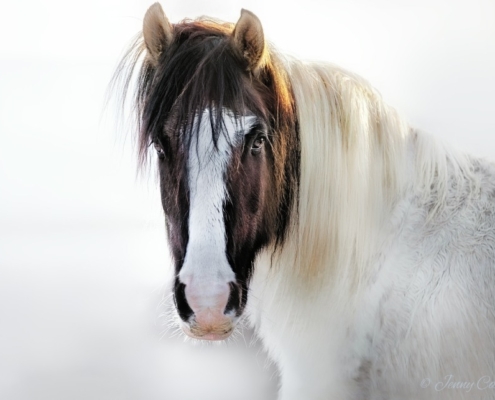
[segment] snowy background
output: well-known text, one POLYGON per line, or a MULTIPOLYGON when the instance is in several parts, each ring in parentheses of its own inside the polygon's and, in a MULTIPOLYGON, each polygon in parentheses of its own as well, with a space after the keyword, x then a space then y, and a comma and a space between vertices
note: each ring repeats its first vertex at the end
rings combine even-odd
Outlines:
MULTIPOLYGON (((0 4, 0 400, 156 400, 274 400, 278 376, 250 334, 226 345, 197 346, 166 334, 167 317, 161 315, 170 272, 158 193, 154 177, 137 177, 132 138, 123 126, 116 130, 114 107, 104 108, 105 91, 120 55, 140 26, 149 2, 136 0, 38 1, 3 0, 0 4)), ((473 153, 495 159, 495 2, 491 0, 409 0, 295 1, 181 0, 162 4, 172 23, 187 17, 206 15, 236 22, 243 7, 259 15, 267 37, 283 51, 304 58, 332 61, 364 76, 414 125, 473 153)))

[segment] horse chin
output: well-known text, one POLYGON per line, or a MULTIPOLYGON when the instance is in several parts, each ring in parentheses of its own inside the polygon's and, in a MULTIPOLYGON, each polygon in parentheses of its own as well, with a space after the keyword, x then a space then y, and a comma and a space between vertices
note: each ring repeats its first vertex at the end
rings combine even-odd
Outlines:
POLYGON ((201 326, 195 323, 191 324, 185 323, 183 322, 181 325, 183 331, 186 335, 190 337, 198 340, 217 341, 221 341, 227 339, 234 332, 235 324, 231 321, 229 321, 217 326, 210 325, 208 326, 201 326))

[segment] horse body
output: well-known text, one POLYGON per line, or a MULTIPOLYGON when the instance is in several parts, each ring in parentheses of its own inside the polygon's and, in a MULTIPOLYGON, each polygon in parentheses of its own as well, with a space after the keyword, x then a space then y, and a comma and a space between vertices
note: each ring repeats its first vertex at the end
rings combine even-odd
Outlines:
MULTIPOLYGON (((398 202, 383 230, 376 233, 382 237, 370 266, 370 275, 355 292, 350 284, 346 286, 345 273, 325 282, 324 269, 320 279, 324 282, 317 292, 301 290, 301 281, 289 274, 274 273, 268 253, 261 257, 251 286, 252 294, 248 310, 253 324, 282 371, 282 399, 312 398, 377 399, 494 399, 493 393, 495 322, 493 312, 495 280, 494 276, 495 212, 494 200, 495 170, 493 165, 474 160, 482 186, 479 201, 468 203, 469 192, 460 195, 452 188, 446 200, 449 207, 458 209, 454 217, 450 210, 428 220, 431 203, 421 199, 411 190, 398 202), (463 387, 448 387, 452 382, 465 383, 463 387)), ((277 266, 284 271, 284 264, 277 266)))
POLYGON ((201 20, 171 25, 157 3, 146 13, 143 30, 144 43, 138 42, 131 53, 126 88, 139 55, 146 51, 136 96, 142 155, 153 142, 158 152, 161 189, 169 242, 176 268, 174 296, 184 333, 199 339, 222 340, 231 333, 244 310, 282 374, 281 399, 495 399, 495 179, 495 165, 457 152, 412 128, 361 78, 331 65, 286 59, 265 44, 260 21, 244 10, 236 26, 201 20))

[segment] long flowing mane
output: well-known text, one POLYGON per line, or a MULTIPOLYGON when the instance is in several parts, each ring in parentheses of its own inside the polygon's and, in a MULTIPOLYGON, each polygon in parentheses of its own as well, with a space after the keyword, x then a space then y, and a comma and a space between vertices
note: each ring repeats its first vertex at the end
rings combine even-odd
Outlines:
POLYGON ((338 267, 357 277, 363 275, 356 268, 367 264, 369 253, 373 246, 373 230, 404 188, 407 150, 406 139, 410 132, 410 128, 393 109, 385 105, 380 96, 362 79, 330 64, 312 63, 290 60, 286 65, 294 90, 301 130, 301 170, 298 244, 300 263, 315 277, 319 272, 310 270, 319 266, 334 269, 338 267))
POLYGON ((322 277, 322 267, 331 278, 331 271, 339 271, 340 277, 348 275, 350 285, 358 285, 367 278, 373 250, 379 245, 376 233, 406 190, 416 193, 420 201, 431 202, 429 219, 449 207, 448 186, 453 182, 458 191, 452 195, 458 198, 465 190, 472 196, 479 190, 479 183, 473 175, 469 157, 412 128, 396 110, 385 103, 379 93, 364 79, 332 64, 304 62, 293 58, 285 60, 285 67, 293 89, 301 134, 301 169, 297 235, 292 238, 296 264, 292 270, 313 282, 322 277))

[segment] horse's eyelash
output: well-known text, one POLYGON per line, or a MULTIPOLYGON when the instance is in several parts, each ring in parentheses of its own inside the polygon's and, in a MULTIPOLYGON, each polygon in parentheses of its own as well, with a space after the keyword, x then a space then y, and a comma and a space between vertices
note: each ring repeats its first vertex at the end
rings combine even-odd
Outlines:
POLYGON ((268 136, 265 129, 264 129, 263 125, 259 124, 256 124, 252 126, 249 131, 245 136, 247 137, 251 137, 255 135, 259 135, 262 134, 268 136))

